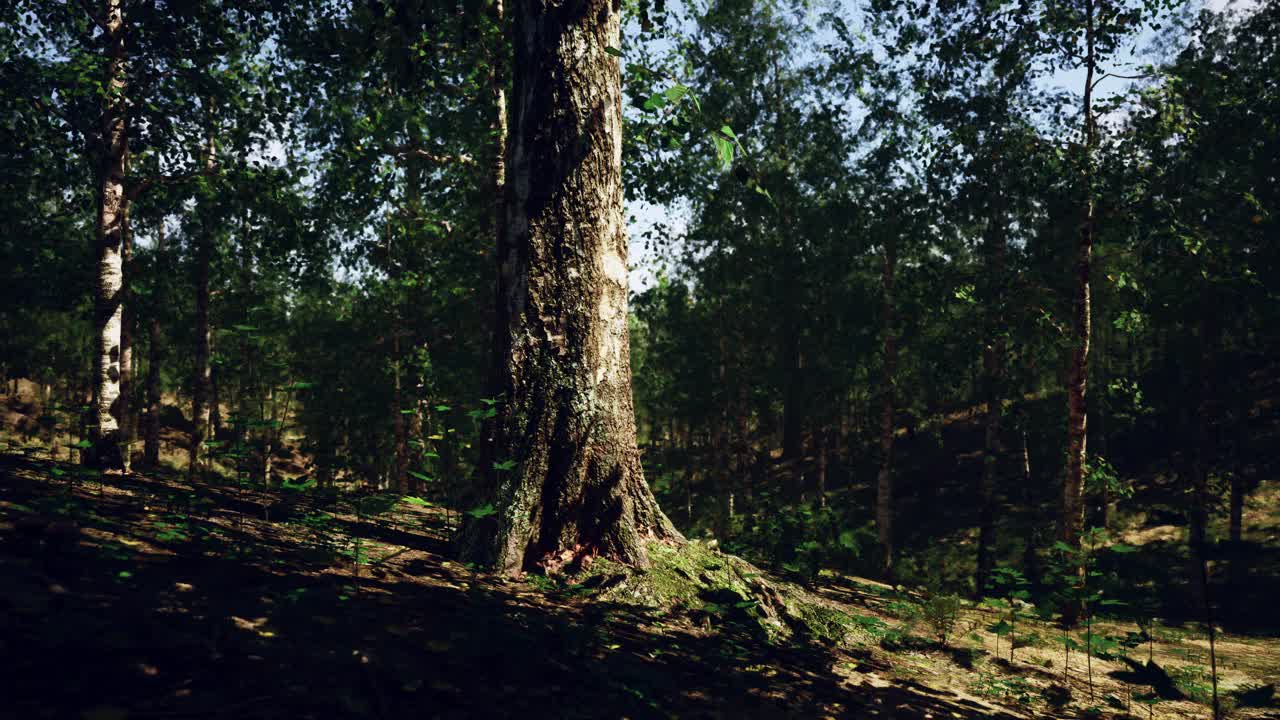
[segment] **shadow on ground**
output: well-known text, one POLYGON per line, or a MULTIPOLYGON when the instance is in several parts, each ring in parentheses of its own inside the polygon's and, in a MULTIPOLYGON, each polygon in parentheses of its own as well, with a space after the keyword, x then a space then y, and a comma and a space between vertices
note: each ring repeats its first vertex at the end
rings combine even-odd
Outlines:
POLYGON ((351 522, 344 532, 400 548, 356 579, 349 564, 318 558, 299 523, 265 522, 254 511, 263 504, 228 492, 211 492, 207 517, 169 512, 182 486, 164 479, 117 478, 76 488, 49 479, 50 464, 4 455, 0 460, 0 668, 8 688, 2 717, 115 719, 235 716, 239 718, 690 717, 1015 718, 912 682, 880 687, 850 684, 847 668, 864 673, 879 670, 871 659, 816 645, 771 647, 732 625, 709 630, 680 618, 554 593, 472 572, 449 559, 438 516, 423 512, 417 527, 351 522), (61 502, 62 516, 46 511, 61 502))

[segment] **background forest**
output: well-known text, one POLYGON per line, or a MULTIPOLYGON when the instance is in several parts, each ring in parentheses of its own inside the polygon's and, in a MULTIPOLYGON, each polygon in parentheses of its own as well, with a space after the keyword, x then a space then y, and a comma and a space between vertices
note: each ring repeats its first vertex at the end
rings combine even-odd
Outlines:
MULTIPOLYGON (((771 611, 751 572, 726 580, 716 573, 747 560, 802 593, 870 607, 819 621, 829 646, 831 622, 895 655, 952 652, 970 643, 1009 663, 951 670, 947 683, 1017 716, 1137 715, 1265 717, 1280 670, 1279 622, 1269 603, 1280 590, 1280 409, 1280 3, 1153 0, 945 0, 624 0, 620 41, 601 50, 622 75, 621 177, 630 239, 628 328, 635 423, 644 479, 673 525, 702 555, 684 578, 736 588, 728 597, 703 587, 688 622, 702 632, 771 611), (1013 666, 1013 649, 1047 657, 1041 691, 1013 666), (1123 673, 1095 692, 1096 661, 1123 673)), ((510 106, 538 88, 512 25, 521 2, 403 0, 0 0, 0 446, 6 555, 55 546, 63 522, 87 538, 107 485, 147 482, 149 543, 213 542, 195 529, 201 502, 283 525, 347 569, 334 594, 347 602, 408 540, 353 530, 402 512, 430 526, 439 567, 486 578, 465 547, 506 509, 492 491, 521 466, 493 437, 508 404, 499 384, 505 252, 512 160, 525 142, 510 106)), ((411 691, 399 678, 342 699, 343 714, 399 716, 420 689, 464 717, 490 714, 421 679, 411 691)), ((592 607, 577 548, 561 559, 516 563, 525 583, 557 603, 592 607)), ((734 710, 668 704, 642 679, 609 686, 598 709, 685 716, 734 710)), ((829 691, 806 686, 790 709, 804 716, 838 716, 829 691)), ((902 701, 897 718, 942 711, 998 714, 902 701)), ((110 580, 126 588, 137 568, 103 562, 110 580)), ((31 615, 53 623, 61 607, 39 603, 31 615)), ((762 665, 802 667, 801 659, 770 654, 762 665)), ((474 697, 462 670, 448 682, 474 697)), ((14 619, 5 636, 36 632, 14 619)))

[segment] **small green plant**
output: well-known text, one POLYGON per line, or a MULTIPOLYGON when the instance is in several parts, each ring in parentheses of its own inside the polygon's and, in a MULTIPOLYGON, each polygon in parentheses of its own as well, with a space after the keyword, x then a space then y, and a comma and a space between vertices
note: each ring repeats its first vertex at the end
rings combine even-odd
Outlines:
POLYGON ((1009 636, 1009 661, 1013 663, 1016 644, 1016 631, 1018 619, 1029 609, 1034 609, 1030 602, 1029 582, 1019 570, 1007 567, 998 567, 991 572, 991 588, 998 596, 984 599, 983 604, 999 611, 1001 615, 998 621, 988 628, 992 632, 996 635, 996 655, 999 656, 1000 637, 1009 636))
POLYGON ((976 694, 1015 702, 1021 705, 1030 705, 1035 697, 1034 687, 1023 677, 1001 677, 991 673, 984 672, 979 675, 979 679, 970 686, 976 694))
POLYGON ((959 617, 961 606, 961 600, 958 596, 949 594, 930 594, 921 605, 921 618, 930 629, 943 648, 947 648, 949 639, 953 634, 959 617))
POLYGON ((1109 652, 1119 646, 1117 642, 1097 638, 1092 630, 1096 608, 1124 605, 1120 601, 1104 597, 1106 581, 1116 579, 1097 569, 1098 552, 1103 549, 1122 554, 1134 552, 1137 548, 1121 543, 1112 543, 1105 528, 1093 527, 1082 534, 1080 548, 1074 548, 1060 540, 1052 546, 1056 556, 1053 571, 1060 585, 1058 594, 1064 608, 1064 615, 1085 620, 1085 630, 1079 643, 1066 632, 1059 639, 1065 651, 1064 680, 1069 679, 1069 654, 1072 649, 1086 653, 1088 684, 1091 703, 1094 699, 1092 660, 1100 647, 1109 652))

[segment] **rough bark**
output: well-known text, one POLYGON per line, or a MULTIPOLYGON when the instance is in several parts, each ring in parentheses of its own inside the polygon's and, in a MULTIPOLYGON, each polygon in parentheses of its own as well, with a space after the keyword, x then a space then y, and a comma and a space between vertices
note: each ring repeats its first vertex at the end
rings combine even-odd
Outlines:
POLYGON ((93 404, 90 437, 93 447, 85 456, 90 464, 103 469, 123 468, 123 457, 120 445, 120 417, 119 412, 123 268, 122 244, 123 222, 128 202, 125 187, 125 172, 128 154, 126 51, 125 39, 126 33, 122 0, 104 0, 101 16, 96 19, 103 32, 102 41, 106 54, 98 175, 98 208, 95 232, 96 260, 94 303, 94 330, 95 334, 93 404))
POLYGON ((463 530, 464 555, 512 574, 540 564, 550 568, 569 558, 599 554, 637 565, 647 565, 645 538, 680 538, 658 506, 643 477, 637 445, 631 385, 627 315, 627 247, 621 185, 621 94, 619 61, 605 50, 619 45, 619 12, 611 0, 557 3, 533 0, 516 5, 512 33, 515 61, 504 240, 500 248, 498 340, 504 367, 493 454, 507 470, 493 469, 489 477, 492 516, 469 519, 463 530))
POLYGON ((896 312, 894 292, 897 256, 896 238, 891 235, 885 240, 882 274, 882 352, 883 356, 881 398, 880 437, 880 460, 877 483, 875 518, 882 552, 881 567, 886 576, 892 576, 894 564, 893 527, 893 480, 892 471, 894 438, 895 396, 894 388, 898 352, 896 329, 896 312))
MULTIPOLYGON (((1091 333, 1091 283, 1092 253, 1096 228, 1095 205, 1093 194, 1094 151, 1097 143, 1097 131, 1092 104, 1092 93, 1096 68, 1095 40, 1094 36, 1095 6, 1093 0, 1086 1, 1086 45, 1083 105, 1084 125, 1084 156, 1082 176, 1083 214, 1075 256, 1072 334, 1072 352, 1067 381, 1068 416, 1066 465, 1061 498, 1058 533, 1060 541, 1077 550, 1080 546, 1084 520, 1084 477, 1087 454, 1087 387, 1091 333)), ((1064 615, 1064 621, 1073 622, 1078 609, 1068 608, 1064 615)), ((1083 565, 1077 571, 1083 575, 1083 565)))

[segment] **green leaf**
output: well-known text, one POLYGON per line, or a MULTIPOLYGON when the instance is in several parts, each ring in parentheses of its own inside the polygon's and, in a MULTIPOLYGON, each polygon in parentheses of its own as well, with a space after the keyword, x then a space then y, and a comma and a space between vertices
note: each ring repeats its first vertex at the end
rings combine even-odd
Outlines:
POLYGON ((493 463, 493 469, 500 471, 509 471, 515 468, 517 464, 515 460, 506 460, 493 463))
POLYGON ((466 514, 476 519, 482 519, 496 514, 496 510, 492 504, 485 504, 466 511, 466 514))
POLYGON ((687 95, 689 94, 689 89, 686 85, 677 84, 667 89, 663 93, 666 98, 672 102, 677 102, 687 95))
POLYGON ((610 55, 617 57, 622 57, 623 55, 622 51, 618 48, 610 46, 605 46, 605 52, 610 55))
POLYGON ((732 129, 727 125, 723 125, 720 129, 720 133, 729 139, 735 142, 739 142, 738 138, 732 129))
POLYGON ((670 102, 665 93, 660 91, 650 96, 643 104, 643 109, 647 111, 656 111, 666 106, 670 102))
POLYGON ((1113 552, 1124 554, 1137 552, 1138 548, 1134 546, 1122 543, 1118 543, 1110 546, 1110 550, 1113 552))
POLYGON ((430 477, 420 472, 413 470, 407 470, 408 474, 426 483, 431 483, 435 481, 430 477))
POLYGON ((734 157, 734 148, 731 141, 715 133, 712 137, 718 159, 723 169, 727 169, 732 165, 734 157))

